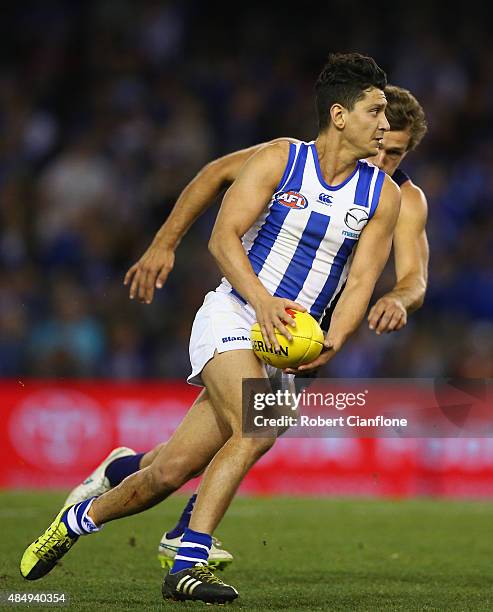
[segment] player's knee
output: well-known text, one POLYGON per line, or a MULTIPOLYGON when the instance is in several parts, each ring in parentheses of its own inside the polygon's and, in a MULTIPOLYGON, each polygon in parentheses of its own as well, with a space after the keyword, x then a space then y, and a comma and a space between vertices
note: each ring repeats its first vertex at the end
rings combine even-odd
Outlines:
POLYGON ((275 442, 276 438, 274 437, 267 437, 263 438, 241 438, 241 444, 247 454, 251 457, 256 460, 258 459, 268 451, 271 449, 275 442))
POLYGON ((151 467, 153 486, 157 492, 168 491, 175 491, 191 478, 192 478, 198 469, 185 457, 176 456, 164 460, 154 461, 151 467))

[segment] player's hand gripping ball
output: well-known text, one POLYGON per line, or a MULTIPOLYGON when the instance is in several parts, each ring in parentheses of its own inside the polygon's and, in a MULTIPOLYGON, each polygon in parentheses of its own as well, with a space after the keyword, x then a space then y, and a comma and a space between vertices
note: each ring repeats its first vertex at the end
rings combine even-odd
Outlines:
POLYGON ((294 368, 312 361, 318 357, 323 348, 324 334, 316 320, 308 313, 287 309, 288 314, 296 321, 296 327, 288 327, 293 340, 290 341, 276 329, 275 333, 280 347, 280 352, 276 352, 272 346, 269 350, 261 333, 259 324, 255 323, 252 327, 251 331, 252 347, 255 354, 264 362, 277 368, 294 368))

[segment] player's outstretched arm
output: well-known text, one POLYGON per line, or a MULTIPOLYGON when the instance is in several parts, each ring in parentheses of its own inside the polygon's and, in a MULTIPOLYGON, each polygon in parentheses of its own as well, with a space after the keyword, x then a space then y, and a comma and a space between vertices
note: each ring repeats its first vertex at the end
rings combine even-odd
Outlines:
MULTIPOLYGON (((124 285, 130 285, 129 295, 131 300, 137 297, 141 302, 151 303, 154 295, 154 290, 162 287, 174 265, 175 251, 183 237, 198 217, 207 210, 223 188, 235 180, 245 162, 254 154, 269 143, 262 143, 251 147, 237 151, 217 159, 207 164, 182 191, 166 221, 159 230, 149 247, 139 260, 128 271, 124 279, 124 285)), ((278 139, 271 142, 277 142, 284 139, 278 139)))
POLYGON ((290 144, 286 141, 271 144, 259 151, 247 161, 236 180, 225 194, 209 243, 209 248, 223 274, 240 295, 255 308, 257 321, 260 325, 263 337, 268 346, 279 350, 279 345, 274 330, 277 329, 291 340, 291 336, 283 321, 290 325, 295 326, 294 320, 285 311, 286 307, 304 311, 304 307, 290 300, 271 296, 265 288, 254 272, 242 245, 241 238, 252 225, 268 204, 284 172, 287 163, 290 144))
POLYGON ((407 324, 407 315, 422 306, 427 284, 429 251, 426 233, 427 207, 426 198, 422 190, 408 180, 401 188, 401 207, 394 234, 394 257, 396 273, 396 283, 392 290, 380 298, 371 309, 368 318, 370 329, 374 329, 377 334, 399 330, 407 324))
POLYGON ((392 238, 399 213, 400 205, 400 191, 398 186, 386 175, 378 207, 374 215, 363 230, 357 245, 345 288, 333 313, 330 326, 324 344, 324 349, 318 358, 312 362, 301 366, 296 370, 286 370, 290 372, 297 373, 313 370, 327 363, 341 348, 363 319, 376 283, 384 267, 389 255, 392 243, 392 238))

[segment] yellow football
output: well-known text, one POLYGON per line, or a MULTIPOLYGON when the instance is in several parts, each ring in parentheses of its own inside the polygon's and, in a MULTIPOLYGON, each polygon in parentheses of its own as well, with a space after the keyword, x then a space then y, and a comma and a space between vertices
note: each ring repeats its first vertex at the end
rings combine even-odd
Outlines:
POLYGON ((295 368, 303 364, 311 362, 318 357, 323 348, 324 334, 316 320, 308 312, 301 312, 288 309, 287 311, 296 323, 296 327, 287 326, 292 337, 292 341, 290 341, 276 329, 275 333, 280 347, 280 352, 275 352, 274 348, 268 349, 260 330, 259 324, 255 323, 252 327, 251 331, 252 347, 256 355, 264 362, 277 368, 295 368))

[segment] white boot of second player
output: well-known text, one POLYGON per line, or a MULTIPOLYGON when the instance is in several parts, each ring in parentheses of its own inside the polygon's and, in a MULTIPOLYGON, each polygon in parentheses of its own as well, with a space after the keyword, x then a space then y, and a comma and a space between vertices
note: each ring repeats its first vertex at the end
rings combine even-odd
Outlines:
POLYGON ((105 475, 105 471, 108 465, 116 459, 127 456, 137 454, 133 449, 125 447, 118 447, 111 451, 107 457, 97 467, 85 480, 71 491, 64 503, 64 506, 80 502, 92 497, 101 495, 112 488, 108 479, 105 475))

